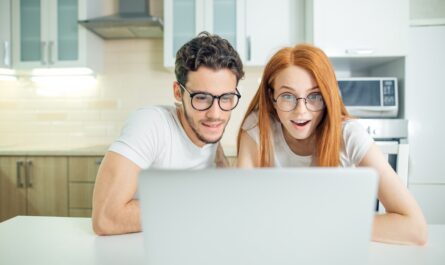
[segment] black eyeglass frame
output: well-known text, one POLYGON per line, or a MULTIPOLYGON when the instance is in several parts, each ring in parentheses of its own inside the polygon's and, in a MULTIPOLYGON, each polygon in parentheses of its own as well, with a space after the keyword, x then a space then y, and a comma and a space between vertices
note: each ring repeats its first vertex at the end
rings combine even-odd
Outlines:
POLYGON ((241 96, 237 88, 236 89, 236 93, 225 93, 218 96, 216 96, 210 93, 204 92, 197 92, 191 93, 185 86, 178 82, 178 83, 182 89, 188 92, 190 96, 190 101, 191 105, 195 110, 200 111, 205 111, 211 108, 212 107, 215 100, 216 99, 218 100, 218 104, 219 108, 223 111, 230 111, 234 109, 238 104, 241 97, 241 96), (210 104, 207 108, 203 109, 199 109, 195 107, 193 103, 193 98, 197 95, 203 95, 212 97, 212 100, 210 104), (235 105, 230 109, 226 109, 222 108, 220 102, 220 98, 221 98, 228 95, 233 95, 237 97, 237 101, 235 105))

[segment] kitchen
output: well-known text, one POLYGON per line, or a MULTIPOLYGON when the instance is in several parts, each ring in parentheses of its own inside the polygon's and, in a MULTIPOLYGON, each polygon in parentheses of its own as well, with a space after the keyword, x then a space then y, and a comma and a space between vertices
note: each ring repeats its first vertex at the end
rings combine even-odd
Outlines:
MULTIPOLYGON (((445 4, 441 1, 392 1, 366 1, 360 5, 352 1, 274 1, 274 6, 266 1, 235 1, 225 15, 213 19, 202 14, 213 14, 211 5, 205 5, 203 1, 161 1, 151 0, 150 5, 152 15, 164 18, 164 38, 112 40, 105 41, 80 26, 78 30, 83 39, 79 43, 80 59, 74 65, 64 64, 63 60, 47 67, 40 61, 55 61, 57 56, 40 60, 42 56, 26 61, 20 60, 20 43, 28 40, 22 36, 19 25, 27 21, 18 16, 17 1, 1 1, 1 13, 0 36, 6 53, 0 71, 0 167, 1 171, 0 193, 0 221, 21 215, 91 216, 91 194, 97 167, 108 146, 118 135, 128 114, 140 106, 155 104, 170 105, 172 101, 173 63, 172 53, 180 44, 175 43, 174 27, 173 18, 178 16, 182 26, 187 26, 190 18, 195 18, 195 29, 180 29, 191 36, 204 29, 217 31, 217 25, 232 26, 232 34, 224 36, 233 39, 247 67, 245 79, 240 82, 239 89, 243 97, 226 130, 222 143, 228 156, 234 156, 236 133, 248 103, 255 93, 264 63, 277 45, 309 41, 323 48, 332 59, 338 76, 397 77, 399 86, 399 118, 409 120, 408 134, 409 152, 408 186, 423 210, 429 224, 445 224, 445 211, 442 205, 445 200, 445 177, 439 153, 445 146, 440 137, 445 130, 440 121, 439 100, 443 94, 439 80, 444 70, 441 48, 445 43, 444 35, 445 4), (31 181, 38 178, 39 174, 47 176, 44 184, 31 181), (235 20, 242 25, 224 20, 242 17, 245 12, 247 18, 235 20), (276 17, 275 23, 265 22, 263 17, 276 17), (355 10, 369 10, 369 17, 355 10), (59 71, 45 71, 49 68, 63 68, 59 71), (358 49, 345 53, 351 46, 358 49), (375 51, 369 51, 369 47, 375 47, 375 51), (31 71, 43 67, 43 71, 31 71), (22 188, 31 185, 35 188, 22 188)), ((79 20, 118 13, 118 1, 79 1, 79 20)), ((43 53, 55 48, 54 30, 56 8, 52 6, 40 15, 46 25, 39 30, 49 44, 43 53)), ((215 10, 220 10, 217 4, 224 5, 224 1, 215 1, 215 10)), ((33 10, 31 1, 22 1, 24 5, 29 4, 33 10)), ((31 22, 35 19, 32 14, 27 16, 31 22)), ((73 1, 64 1, 70 7, 73 1)), ((53 1, 40 1, 47 4, 53 1)))

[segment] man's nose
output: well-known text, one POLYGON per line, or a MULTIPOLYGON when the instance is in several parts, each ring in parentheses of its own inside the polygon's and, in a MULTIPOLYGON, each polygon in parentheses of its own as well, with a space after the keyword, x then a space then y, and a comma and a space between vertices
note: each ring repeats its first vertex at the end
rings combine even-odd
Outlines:
POLYGON ((221 114, 222 114, 222 110, 219 105, 218 98, 215 98, 214 97, 212 106, 207 110, 206 115, 209 118, 216 119, 220 118, 221 114))

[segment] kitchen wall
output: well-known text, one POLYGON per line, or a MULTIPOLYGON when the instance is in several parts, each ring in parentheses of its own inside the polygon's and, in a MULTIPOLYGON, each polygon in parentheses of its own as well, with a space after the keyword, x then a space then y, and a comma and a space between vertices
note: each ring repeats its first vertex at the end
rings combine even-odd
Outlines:
MULTIPOLYGON (((160 38, 151 40, 134 40, 108 41, 104 42, 104 64, 103 71, 97 75, 97 82, 93 85, 74 82, 43 85, 37 85, 25 77, 19 77, 18 81, 0 81, 0 146, 11 145, 37 145, 46 147, 69 144, 82 146, 87 145, 108 145, 117 137, 126 118, 130 112, 144 105, 173 104, 172 83, 174 79, 173 70, 168 70, 163 67, 163 42, 160 38)), ((240 82, 239 89, 242 96, 239 106, 233 111, 232 118, 226 130, 226 134, 222 141, 228 152, 233 153, 239 124, 250 100, 258 87, 258 81, 261 75, 261 69, 247 69, 245 79, 240 82)))

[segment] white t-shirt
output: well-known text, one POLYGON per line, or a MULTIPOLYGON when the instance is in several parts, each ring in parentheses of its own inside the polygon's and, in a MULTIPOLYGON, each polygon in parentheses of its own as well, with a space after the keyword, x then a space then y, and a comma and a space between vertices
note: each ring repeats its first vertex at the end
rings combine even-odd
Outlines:
MULTIPOLYGON (((363 158, 373 142, 373 140, 358 121, 354 120, 348 120, 343 123, 343 132, 342 132, 344 144, 340 154, 340 167, 349 167, 358 165, 363 158)), ((271 117, 271 124, 274 153, 274 167, 309 167, 312 163, 312 156, 301 156, 294 153, 286 143, 283 133, 281 123, 275 119, 271 117)), ((258 113, 253 111, 246 119, 242 127, 255 142, 259 144, 258 113)))
POLYGON ((132 161, 142 169, 152 168, 159 169, 199 169, 215 167, 215 159, 217 144, 207 144, 202 147, 196 146, 190 139, 185 132, 178 118, 176 108, 172 106, 152 106, 139 109, 134 112, 127 121, 123 128, 120 136, 112 144, 109 150, 118 153, 132 161))

